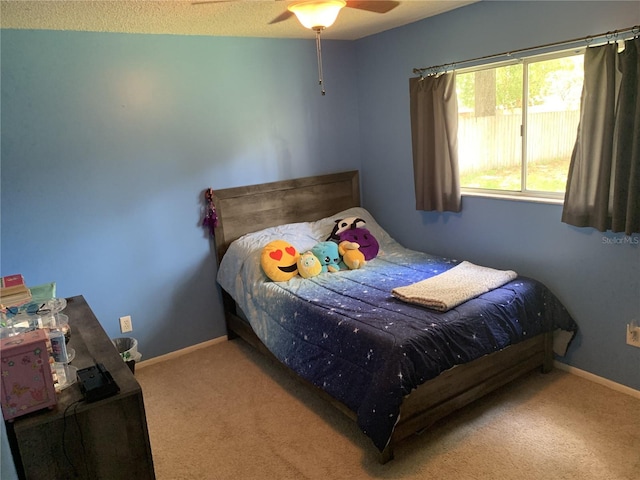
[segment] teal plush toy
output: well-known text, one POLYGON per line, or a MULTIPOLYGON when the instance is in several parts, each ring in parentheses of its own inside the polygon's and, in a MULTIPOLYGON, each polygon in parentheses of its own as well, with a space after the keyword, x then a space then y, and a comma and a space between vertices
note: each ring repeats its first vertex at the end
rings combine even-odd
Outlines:
POLYGON ((336 272, 340 270, 339 264, 341 260, 338 249, 338 244, 332 241, 324 241, 316 244, 311 251, 318 259, 322 267, 322 272, 336 272))

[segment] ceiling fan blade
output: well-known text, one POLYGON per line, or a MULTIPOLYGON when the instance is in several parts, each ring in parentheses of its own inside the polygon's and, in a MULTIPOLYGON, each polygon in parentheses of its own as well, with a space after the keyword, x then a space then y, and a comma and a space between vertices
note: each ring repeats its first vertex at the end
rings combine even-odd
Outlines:
POLYGON ((191 5, 202 5, 211 4, 228 3, 232 3, 238 0, 193 0, 189 3, 191 3, 191 5))
MULTIPOLYGON (((205 4, 228 3, 248 3, 252 1, 255 2, 262 1, 266 1, 264 0, 191 0, 190 4, 195 5, 205 4)), ((273 0, 276 1, 282 1, 280 0, 273 0)))
MULTIPOLYGON (((247 4, 250 0, 191 0, 191 4, 194 5, 209 4, 228 3, 241 2, 245 1, 247 4)), ((288 19, 295 14, 287 10, 269 22, 269 25, 279 23, 288 19)), ((284 0, 273 0, 279 2, 284 0)), ((252 0, 254 1, 260 1, 258 0, 252 0)))
POLYGON ((400 5, 400 1, 390 1, 382 0, 378 1, 374 0, 367 1, 363 0, 364 1, 357 0, 351 1, 347 0, 347 7, 357 9, 368 11, 376 13, 386 13, 390 11, 400 5))
POLYGON ((292 14, 294 13, 287 10, 281 14, 268 23, 271 25, 272 24, 279 23, 288 19, 295 14, 292 14))

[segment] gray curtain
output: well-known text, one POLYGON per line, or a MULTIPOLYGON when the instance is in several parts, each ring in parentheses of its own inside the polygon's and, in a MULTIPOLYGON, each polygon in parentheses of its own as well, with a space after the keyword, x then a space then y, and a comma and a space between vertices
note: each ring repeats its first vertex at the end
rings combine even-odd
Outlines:
POLYGON ((581 115, 577 139, 572 155, 567 182, 562 218, 562 222, 581 227, 593 227, 600 231, 624 232, 628 235, 640 231, 640 103, 638 79, 640 72, 640 38, 625 41, 625 50, 619 54, 615 43, 586 49, 584 60, 585 75, 581 103, 581 115))
POLYGON ((410 79, 410 106, 416 209, 428 211, 447 211, 460 212, 461 202, 458 167, 457 136, 458 130, 458 113, 455 78, 455 73, 410 79))

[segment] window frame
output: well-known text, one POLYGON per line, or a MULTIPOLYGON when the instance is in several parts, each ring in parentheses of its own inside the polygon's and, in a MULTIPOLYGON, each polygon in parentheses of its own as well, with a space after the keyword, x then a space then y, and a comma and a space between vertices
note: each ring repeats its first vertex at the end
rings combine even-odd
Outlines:
POLYGON ((580 55, 584 55, 587 46, 582 46, 520 57, 479 64, 455 70, 456 75, 493 69, 512 65, 523 64, 522 98, 522 107, 520 131, 521 139, 521 158, 520 165, 521 171, 520 190, 507 190, 460 186, 461 196, 476 196, 492 198, 526 201, 540 203, 563 204, 566 192, 555 192, 526 189, 527 163, 527 118, 529 106, 528 101, 528 80, 529 64, 538 62, 580 55))

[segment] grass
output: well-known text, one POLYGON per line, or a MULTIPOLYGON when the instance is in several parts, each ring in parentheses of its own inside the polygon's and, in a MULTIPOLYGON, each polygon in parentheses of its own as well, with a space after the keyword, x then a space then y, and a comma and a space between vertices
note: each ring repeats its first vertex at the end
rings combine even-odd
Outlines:
MULTIPOLYGON (((565 192, 569 162, 568 158, 555 158, 528 164, 526 190, 550 192, 565 192)), ((516 191, 521 191, 521 170, 519 166, 462 173, 460 177, 461 187, 493 189, 516 191)))

